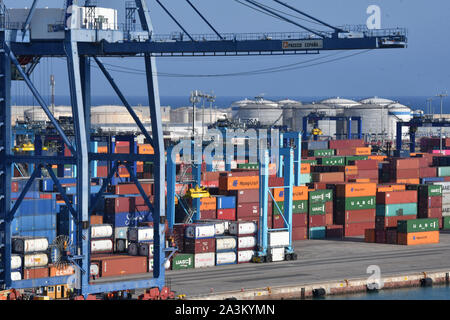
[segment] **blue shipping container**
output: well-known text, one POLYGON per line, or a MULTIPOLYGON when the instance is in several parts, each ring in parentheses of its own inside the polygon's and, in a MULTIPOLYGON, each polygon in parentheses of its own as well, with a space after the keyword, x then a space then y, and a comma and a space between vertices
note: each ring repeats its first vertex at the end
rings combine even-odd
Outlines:
POLYGON ((57 212, 56 199, 24 199, 19 206, 15 216, 35 215, 44 214, 48 214, 57 212))
POLYGON ((309 239, 325 239, 326 233, 326 227, 311 227, 313 228, 309 228, 309 239))
POLYGON ((236 206, 236 198, 233 196, 217 196, 217 209, 234 209, 236 206))

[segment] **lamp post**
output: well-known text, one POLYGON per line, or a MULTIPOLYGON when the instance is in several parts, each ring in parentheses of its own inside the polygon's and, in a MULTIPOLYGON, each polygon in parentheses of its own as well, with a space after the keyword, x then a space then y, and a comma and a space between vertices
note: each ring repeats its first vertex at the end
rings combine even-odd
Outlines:
MULTIPOLYGON (((443 113, 443 98, 448 96, 448 94, 444 93, 442 93, 435 96, 440 97, 440 121, 442 121, 443 113)), ((440 128, 440 152, 442 155, 442 146, 443 148, 442 139, 442 125, 440 128)))

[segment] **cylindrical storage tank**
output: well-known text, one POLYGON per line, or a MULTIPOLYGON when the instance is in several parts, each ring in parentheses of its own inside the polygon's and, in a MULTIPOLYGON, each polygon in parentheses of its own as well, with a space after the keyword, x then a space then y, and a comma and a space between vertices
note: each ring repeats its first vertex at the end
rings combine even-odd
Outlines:
POLYGON ((99 265, 97 264, 90 264, 90 276, 98 276, 99 274, 99 265))
POLYGON ((49 261, 48 258, 47 254, 43 253, 35 253, 37 254, 24 255, 24 268, 31 268, 42 267, 47 266, 49 261))
MULTIPOLYGON (((101 127, 107 125, 130 124, 135 124, 134 120, 131 116, 126 108, 122 106, 97 106, 92 108, 91 113, 91 122, 93 126, 101 127)), ((134 109, 135 113, 142 122, 143 120, 143 116, 141 111, 137 109, 134 109)))
POLYGON ((215 231, 215 235, 218 236, 224 235, 225 231, 225 223, 223 222, 215 222, 214 225, 215 231))
POLYGON ((237 259, 236 254, 236 252, 231 251, 229 252, 220 252, 216 253, 216 265, 220 265, 235 264, 237 259))
POLYGON ((108 252, 114 251, 113 250, 113 241, 108 239, 109 240, 92 240, 91 243, 91 253, 108 252))
POLYGON ((12 255, 11 258, 11 270, 18 269, 22 267, 22 258, 18 255, 12 255))
POLYGON ((187 238, 198 239, 207 238, 211 238, 215 236, 215 228, 214 224, 207 224, 203 225, 199 224, 200 225, 196 225, 188 226, 185 230, 185 234, 187 238))
POLYGON ((39 252, 46 251, 48 248, 49 244, 47 238, 39 237, 35 237, 31 238, 13 238, 12 241, 12 252, 22 254, 26 253, 39 252))
POLYGON ((239 250, 244 249, 251 249, 255 247, 256 247, 256 237, 252 236, 243 236, 237 238, 237 247, 239 250))
POLYGON ((154 229, 151 227, 140 227, 138 228, 129 228, 128 231, 128 240, 131 241, 152 241, 154 236, 154 229))
MULTIPOLYGON (((154 260, 155 259, 151 258, 149 260, 149 271, 152 271, 154 266, 154 260)), ((169 260, 168 259, 165 263, 165 269, 168 270, 171 268, 171 261, 169 260)))
POLYGON ((103 224, 105 225, 91 225, 91 237, 92 239, 101 238, 107 238, 112 237, 113 233, 113 229, 111 225, 103 224))
POLYGON ((233 235, 249 235, 257 233, 257 226, 255 222, 249 221, 232 221, 234 222, 230 222, 229 233, 233 235))
POLYGON ((14 281, 18 281, 22 280, 22 276, 20 272, 11 272, 11 280, 14 281))
POLYGON ((251 262, 253 258, 256 253, 254 250, 242 250, 237 252, 237 263, 246 263, 251 262))
POLYGON ((264 126, 269 126, 282 125, 283 121, 283 110, 279 107, 278 103, 272 101, 266 100, 261 97, 256 97, 255 100, 244 100, 236 102, 232 104, 232 115, 233 119, 242 122, 258 122, 264 126))
POLYGON ((282 109, 283 117, 283 125, 286 126, 291 129, 294 127, 294 109, 300 108, 302 105, 302 103, 298 101, 287 99, 283 100, 278 101, 278 106, 282 109))
POLYGON ((382 98, 376 97, 372 97, 374 98, 367 98, 360 101, 361 104, 373 104, 383 106, 387 106, 394 103, 394 101, 389 99, 382 98))
POLYGON ((226 236, 224 237, 217 237, 216 240, 216 251, 231 250, 236 248, 237 244, 236 239, 235 237, 226 236))
MULTIPOLYGON (((364 105, 360 105, 345 109, 344 115, 348 117, 361 117, 362 123, 362 133, 364 137, 379 139, 377 138, 388 137, 390 129, 388 122, 388 108, 383 106, 371 104, 366 104, 364 105)), ((352 121, 352 134, 357 134, 357 120, 352 121)))
MULTIPOLYGON (((412 110, 408 107, 399 103, 395 103, 388 106, 389 116, 389 123, 391 124, 392 130, 392 139, 396 139, 396 126, 399 121, 407 122, 411 121, 412 117, 412 110)), ((403 127, 402 130, 402 134, 405 138, 409 138, 409 128, 407 127, 403 127)))
MULTIPOLYGON (((301 105, 303 106, 294 109, 294 122, 293 131, 303 131, 303 118, 313 113, 323 114, 325 116, 333 116, 340 115, 343 109, 338 107, 321 104, 314 104, 301 105)), ((336 121, 324 120, 320 120, 318 124, 319 128, 323 131, 323 135, 327 136, 336 137, 337 130, 337 126, 336 121)), ((312 127, 309 125, 307 130, 311 131, 312 127)))

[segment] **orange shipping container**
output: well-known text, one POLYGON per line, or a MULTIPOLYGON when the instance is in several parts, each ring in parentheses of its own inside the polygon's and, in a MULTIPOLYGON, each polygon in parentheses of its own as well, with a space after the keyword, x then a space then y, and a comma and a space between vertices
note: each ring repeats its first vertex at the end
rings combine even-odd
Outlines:
POLYGON ((50 277, 65 276, 70 275, 75 273, 75 271, 73 267, 72 266, 68 266, 61 268, 59 268, 52 266, 49 269, 49 273, 50 277))
POLYGON ((222 190, 228 190, 226 191, 233 190, 254 189, 258 189, 259 187, 259 177, 257 176, 247 176, 235 177, 221 176, 219 179, 219 189, 222 190))
POLYGON ((312 173, 312 177, 314 182, 342 182, 345 180, 344 173, 342 172, 330 172, 326 173, 312 173))
POLYGON ((358 170, 357 166, 345 166, 345 174, 346 176, 351 175, 356 175, 358 174, 358 170))
POLYGON ((372 160, 383 161, 387 158, 387 156, 379 155, 369 155, 368 158, 368 160, 372 160))
POLYGON ((303 174, 310 173, 311 171, 311 165, 308 163, 301 163, 301 169, 300 167, 301 174, 303 174))
POLYGON ((108 151, 108 150, 107 146, 98 146, 97 149, 97 153, 107 153, 108 151))
POLYGON ((398 244, 405 245, 411 245, 430 244, 439 243, 439 231, 428 231, 430 232, 426 232, 404 233, 398 233, 398 244))
POLYGON ((355 148, 355 155, 370 155, 371 153, 371 147, 359 147, 355 148))
POLYGON ((143 145, 138 145, 138 153, 141 154, 154 154, 154 150, 152 146, 149 144, 141 144, 143 145))
POLYGON ((210 197, 206 198, 201 198, 200 201, 200 210, 206 211, 211 210, 216 210, 216 197, 210 197))
POLYGON ((340 184, 336 185, 336 193, 337 197, 359 197, 372 196, 376 196, 376 183, 348 183, 346 184, 340 184))
POLYGON ((378 186, 377 188, 377 192, 389 192, 398 191, 402 191, 406 190, 406 186, 402 184, 397 184, 399 185, 390 185, 378 186))
MULTIPOLYGON (((306 186, 294 186, 293 189, 292 200, 295 201, 299 201, 308 200, 308 187, 306 186)), ((276 189, 272 189, 272 191, 273 197, 276 202, 280 201, 284 201, 284 188, 274 188, 276 189)))
POLYGON ((418 178, 415 178, 411 179, 398 179, 397 178, 396 183, 401 184, 420 184, 420 179, 418 178))

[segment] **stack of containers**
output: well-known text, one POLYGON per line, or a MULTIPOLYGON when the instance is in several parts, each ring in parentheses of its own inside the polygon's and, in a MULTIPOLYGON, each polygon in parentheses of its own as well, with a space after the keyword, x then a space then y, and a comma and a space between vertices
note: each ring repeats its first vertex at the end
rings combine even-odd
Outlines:
POLYGON ((216 214, 217 219, 224 220, 236 220, 236 197, 234 196, 228 196, 218 195, 213 197, 217 198, 216 199, 216 204, 217 216, 216 214))
POLYGON ((398 235, 398 244, 403 245, 411 245, 428 244, 439 243, 439 221, 435 217, 430 219, 403 220, 398 222, 398 229, 397 227, 398 235))
POLYGON ((231 221, 229 227, 229 234, 236 237, 237 257, 237 263, 246 263, 251 262, 255 254, 257 243, 257 223, 250 221, 231 221))
POLYGON ((175 253, 172 259, 172 270, 177 270, 192 269, 194 265, 194 256, 193 254, 181 253, 175 253))
POLYGON ((205 198, 201 198, 200 201, 200 218, 203 219, 216 219, 217 217, 217 204, 216 197, 207 197, 205 198))
POLYGON ((417 191, 413 190, 406 190, 404 191, 397 191, 377 192, 376 200, 377 206, 377 215, 375 225, 375 242, 380 243, 397 244, 397 225, 398 221, 416 219, 417 206, 415 204, 417 200, 417 191), (411 208, 415 206, 416 208, 411 208))
MULTIPOLYGON (((114 250, 114 244, 113 237, 114 235, 112 226, 108 224, 104 224, 100 225, 91 225, 90 229, 91 229, 91 254, 112 253, 114 250)), ((121 247, 120 249, 123 253, 124 248, 119 244, 121 247)))
POLYGON ((13 254, 11 257, 11 280, 13 281, 17 281, 22 280, 23 269, 22 268, 22 257, 19 255, 13 254))
POLYGON ((433 165, 437 166, 437 176, 440 177, 444 177, 445 181, 449 181, 450 179, 450 157, 446 156, 440 156, 438 157, 434 157, 433 161, 433 165))
POLYGON ((194 255, 194 260, 193 264, 194 268, 201 268, 210 267, 214 266, 216 262, 215 257, 215 247, 216 241, 215 237, 216 233, 216 229, 214 224, 192 224, 185 227, 184 253, 190 253, 194 255))
POLYGON ((378 161, 374 160, 353 160, 355 161, 350 161, 350 165, 352 165, 356 166, 357 170, 356 177, 358 179, 368 179, 370 183, 371 182, 378 183, 379 178, 378 161))
POLYGON ((220 265, 237 264, 237 238, 233 236, 216 236, 215 240, 216 256, 216 265, 220 265))
POLYGON ((360 236, 365 234, 365 229, 373 229, 375 226, 376 204, 376 183, 348 183, 346 184, 339 184, 335 186, 336 192, 336 196, 334 218, 334 224, 343 225, 344 237, 360 236))
POLYGON ((309 191, 308 202, 308 219, 309 239, 325 239, 326 234, 327 216, 329 221, 328 222, 332 224, 333 204, 333 194, 332 190, 317 190, 313 191, 309 191))
POLYGON ((442 189, 442 229, 446 230, 450 229, 450 182, 436 182, 435 185, 441 185, 442 189))
POLYGON ((15 269, 14 277, 17 278, 19 270, 22 266, 22 279, 26 280, 29 279, 49 277, 49 270, 48 265, 49 261, 48 254, 49 243, 47 238, 39 237, 12 237, 12 253, 19 255, 18 259, 16 255, 12 261, 12 269, 15 269), (19 264, 19 259, 22 262, 19 264))
POLYGON ((127 232, 127 236, 128 244, 127 251, 130 256, 145 256, 148 260, 148 271, 153 270, 153 254, 154 242, 153 244, 154 231, 153 227, 149 226, 144 227, 132 227, 128 228, 127 232))
POLYGON ((246 189, 248 190, 243 190, 229 191, 228 194, 235 197, 236 207, 236 219, 228 219, 231 220, 245 221, 250 220, 257 220, 259 216, 259 189, 246 189))
POLYGON ((311 166, 316 166, 317 164, 317 160, 313 159, 302 159, 301 162, 301 167, 300 184, 304 185, 312 182, 312 179, 311 166))
POLYGON ((400 184, 420 184, 419 175, 419 162, 418 158, 388 158, 389 163, 384 163, 382 167, 382 180, 386 182, 392 182, 400 184))
POLYGON ((439 225, 442 229, 442 202, 443 198, 442 193, 442 185, 419 185, 418 190, 418 218, 437 218, 439 221, 439 225))
POLYGON ((423 154, 419 156, 421 157, 415 157, 418 159, 419 163, 419 178, 423 179, 424 178, 432 178, 437 177, 437 171, 436 167, 432 167, 433 160, 433 156, 430 154, 423 154))

